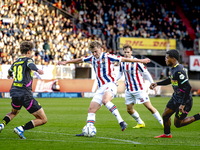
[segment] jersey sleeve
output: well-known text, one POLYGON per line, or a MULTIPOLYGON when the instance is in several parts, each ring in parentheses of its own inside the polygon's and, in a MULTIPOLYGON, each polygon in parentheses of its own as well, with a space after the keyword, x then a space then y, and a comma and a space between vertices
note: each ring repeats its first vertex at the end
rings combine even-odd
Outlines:
POLYGON ((38 69, 34 63, 32 59, 28 59, 27 62, 27 67, 34 71, 37 71, 38 69))
POLYGON ((176 72, 176 78, 178 82, 179 85, 183 85, 186 81, 188 81, 187 75, 186 75, 185 71, 178 71, 180 72, 176 72))
POLYGON ((91 65, 92 61, 92 55, 90 56, 88 56, 82 59, 82 61, 86 63, 90 63, 91 65))
POLYGON ((148 70, 146 68, 142 63, 137 63, 139 69, 143 74, 145 78, 149 80, 150 83, 153 83, 154 82, 152 77, 148 70))
POLYGON ((108 58, 109 58, 111 62, 119 62, 120 64, 121 60, 121 56, 119 56, 108 54, 108 58))
POLYGON ((119 71, 116 79, 117 81, 122 77, 123 73, 123 69, 121 64, 120 62, 120 65, 119 68, 120 66, 119 71))
POLYGON ((13 74, 13 70, 14 62, 9 69, 8 72, 8 74, 11 78, 13 76, 12 72, 13 74))

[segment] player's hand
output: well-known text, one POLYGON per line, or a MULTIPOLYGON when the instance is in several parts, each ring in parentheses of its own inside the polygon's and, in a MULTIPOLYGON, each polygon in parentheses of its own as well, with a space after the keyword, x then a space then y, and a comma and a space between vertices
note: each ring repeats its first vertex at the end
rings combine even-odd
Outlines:
POLYGON ((58 61, 58 65, 64 65, 68 62, 65 61, 58 61))
POLYGON ((150 59, 148 58, 144 58, 146 59, 142 59, 142 63, 146 64, 150 62, 150 59))
POLYGON ((40 70, 40 69, 36 71, 40 74, 44 74, 43 70, 40 70))
POLYGON ((179 112, 185 113, 184 109, 185 107, 185 105, 180 105, 179 108, 179 112))
POLYGON ((152 91, 157 85, 157 83, 151 83, 150 87, 149 87, 152 91))
POLYGON ((13 79, 13 76, 11 76, 7 75, 7 79, 13 79))

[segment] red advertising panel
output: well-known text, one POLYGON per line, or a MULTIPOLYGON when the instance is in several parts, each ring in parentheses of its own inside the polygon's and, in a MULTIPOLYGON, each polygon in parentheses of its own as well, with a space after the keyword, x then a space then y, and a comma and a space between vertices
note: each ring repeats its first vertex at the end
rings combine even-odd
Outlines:
MULTIPOLYGON (((32 86, 33 92, 53 92, 53 85, 58 91, 63 92, 92 92, 93 86, 95 86, 94 83, 95 80, 87 79, 64 79, 54 80, 56 79, 48 80, 43 80, 35 79, 33 80, 33 84, 32 86)), ((13 81, 12 79, 1 79, 0 82, 0 92, 9 92, 10 89, 13 81)))

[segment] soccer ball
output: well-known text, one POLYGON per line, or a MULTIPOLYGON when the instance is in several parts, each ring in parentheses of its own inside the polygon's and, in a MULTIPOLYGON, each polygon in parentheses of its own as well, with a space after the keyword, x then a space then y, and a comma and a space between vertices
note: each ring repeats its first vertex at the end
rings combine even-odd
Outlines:
POLYGON ((83 128, 83 132, 84 136, 91 137, 95 136, 96 134, 96 129, 94 125, 85 125, 83 128))

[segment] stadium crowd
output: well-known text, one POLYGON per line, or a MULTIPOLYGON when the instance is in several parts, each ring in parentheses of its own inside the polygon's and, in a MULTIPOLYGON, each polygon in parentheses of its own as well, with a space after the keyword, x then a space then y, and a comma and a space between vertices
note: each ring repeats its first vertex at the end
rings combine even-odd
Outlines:
POLYGON ((35 45, 33 55, 33 59, 35 63, 45 65, 64 60, 68 60, 72 58, 78 58, 91 54, 87 47, 87 46, 90 41, 96 39, 101 40, 105 51, 112 54, 121 55, 119 51, 119 37, 131 37, 154 38, 164 38, 166 39, 173 38, 183 42, 189 40, 189 36, 186 30, 186 27, 175 11, 175 6, 173 2, 163 1, 158 0, 151 3, 147 0, 140 1, 128 0, 105 1, 73 0, 69 1, 61 0, 57 1, 53 0, 48 0, 56 6, 64 10, 73 15, 77 15, 78 22, 74 24, 69 18, 64 18, 61 13, 58 16, 55 10, 50 10, 46 4, 44 5, 36 0, 5 0, 0 2, 0 54, 0 64, 12 64, 21 54, 19 50, 19 43, 24 40, 29 40, 33 41, 35 45), (12 21, 4 20, 2 18, 10 18, 12 21))

